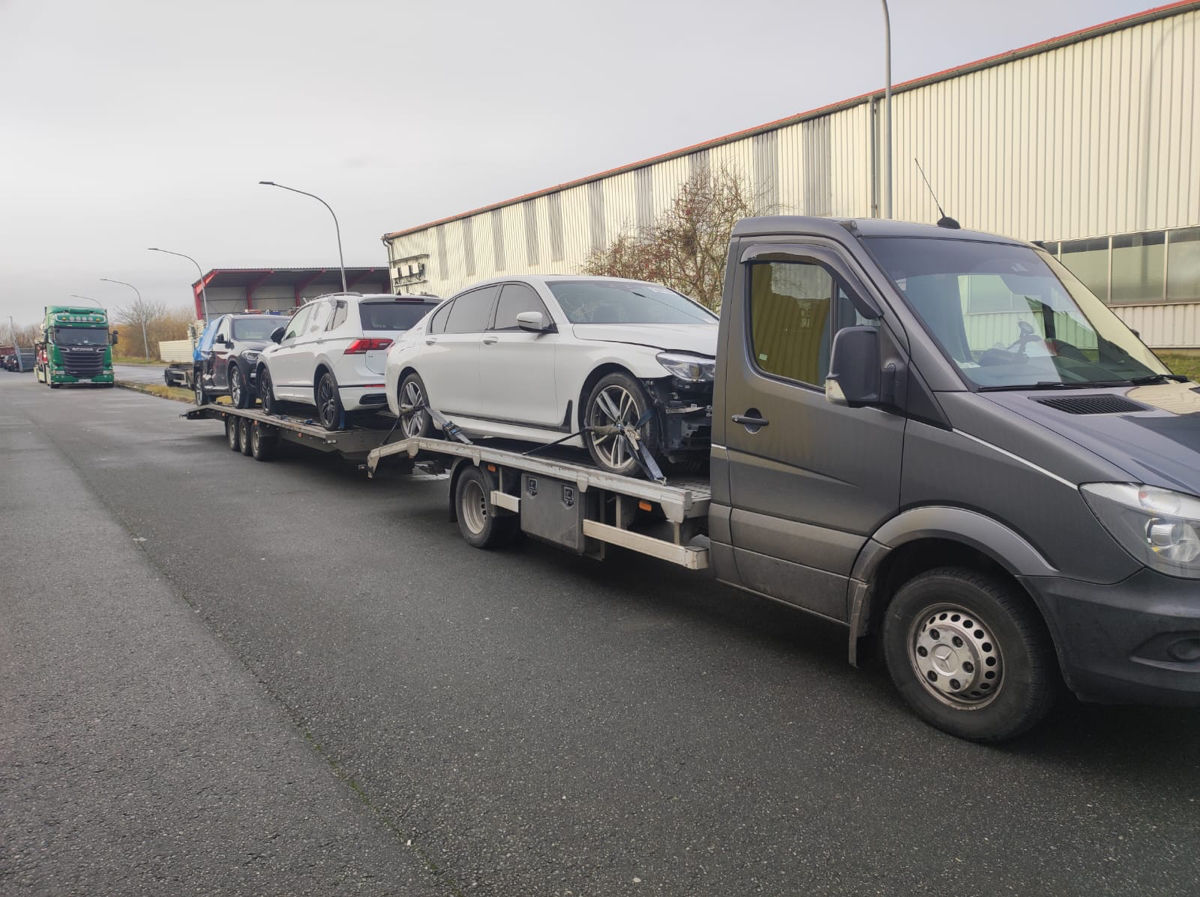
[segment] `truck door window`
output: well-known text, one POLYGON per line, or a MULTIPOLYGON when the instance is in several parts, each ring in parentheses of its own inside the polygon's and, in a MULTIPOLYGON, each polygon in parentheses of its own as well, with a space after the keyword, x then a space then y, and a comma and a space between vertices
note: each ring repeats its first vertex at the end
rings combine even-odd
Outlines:
POLYGON ((858 312, 845 286, 829 269, 814 261, 769 261, 748 263, 750 297, 749 301, 751 353, 756 367, 764 373, 818 387, 823 386, 828 370, 832 334, 842 327, 858 325, 878 325, 878 321, 866 318, 858 312))

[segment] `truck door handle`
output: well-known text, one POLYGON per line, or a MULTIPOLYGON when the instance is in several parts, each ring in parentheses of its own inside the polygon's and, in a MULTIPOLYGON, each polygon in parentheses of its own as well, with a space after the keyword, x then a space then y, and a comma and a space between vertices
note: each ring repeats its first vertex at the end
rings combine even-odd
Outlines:
POLYGON ((753 433, 758 429, 769 425, 769 421, 759 415, 758 409, 748 409, 745 414, 736 414, 732 415, 731 420, 735 423, 743 425, 753 433))
POLYGON ((498 337, 492 336, 487 336, 482 339, 482 343, 485 345, 490 345, 494 344, 498 341, 498 337))

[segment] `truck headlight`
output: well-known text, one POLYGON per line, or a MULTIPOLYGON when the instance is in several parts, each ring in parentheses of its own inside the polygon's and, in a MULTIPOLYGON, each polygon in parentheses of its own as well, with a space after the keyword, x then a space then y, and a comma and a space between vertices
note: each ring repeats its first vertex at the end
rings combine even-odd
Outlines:
POLYGON ((661 352, 656 355, 656 359, 667 371, 680 380, 695 382, 712 382, 714 378, 715 360, 710 357, 677 352, 661 352))
POLYGON ((1179 577, 1200 578, 1200 498, 1159 488, 1142 485, 1113 483, 1097 483, 1080 486, 1081 493, 1089 507, 1112 536, 1136 558, 1156 570, 1179 577))

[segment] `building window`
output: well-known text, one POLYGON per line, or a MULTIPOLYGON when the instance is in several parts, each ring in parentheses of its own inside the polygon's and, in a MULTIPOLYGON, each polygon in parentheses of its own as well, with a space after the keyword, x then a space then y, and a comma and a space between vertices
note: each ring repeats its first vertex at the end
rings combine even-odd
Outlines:
POLYGON ((1168 231, 1167 253, 1166 294, 1168 300, 1181 301, 1200 301, 1200 227, 1168 231))
POLYGON ((1065 241, 1061 244, 1061 261, 1089 290, 1102 300, 1109 301, 1109 239, 1105 237, 1096 239, 1065 241))
POLYGON ((1113 236, 1112 244, 1110 303, 1133 303, 1149 301, 1161 301, 1164 289, 1165 255, 1165 243, 1164 232, 1160 232, 1113 236))
POLYGON ((1118 235, 1093 239, 1042 243, 1049 252, 1060 247, 1059 258, 1092 292, 1109 304, 1153 304, 1167 302, 1200 302, 1200 226, 1170 230, 1118 235))

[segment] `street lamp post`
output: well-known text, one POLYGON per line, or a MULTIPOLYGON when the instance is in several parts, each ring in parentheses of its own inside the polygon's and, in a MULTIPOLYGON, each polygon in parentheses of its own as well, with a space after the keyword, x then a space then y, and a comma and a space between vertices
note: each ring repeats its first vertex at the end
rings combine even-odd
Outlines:
POLYGON ((146 361, 149 361, 148 340, 145 322, 145 310, 140 292, 133 284, 117 280, 101 277, 100 281, 116 283, 127 286, 134 290, 138 300, 138 313, 143 333, 144 352, 146 361))
POLYGON ((263 181, 258 182, 262 185, 274 186, 283 189, 311 197, 322 203, 329 211, 334 220, 338 246, 339 262, 343 292, 347 292, 347 286, 340 234, 340 228, 336 215, 327 202, 314 194, 270 181, 263 181))
POLYGON ((887 132, 885 154, 885 218, 892 219, 892 104, 891 100, 892 88, 890 18, 887 0, 882 0, 885 28, 885 57, 886 79, 885 99, 886 113, 886 128, 887 132))
POLYGON ((182 257, 192 262, 196 267, 199 275, 204 313, 204 318, 207 325, 209 320, 209 315, 203 270, 199 264, 194 258, 183 253, 163 249, 154 247, 150 247, 147 251, 155 251, 182 257))

